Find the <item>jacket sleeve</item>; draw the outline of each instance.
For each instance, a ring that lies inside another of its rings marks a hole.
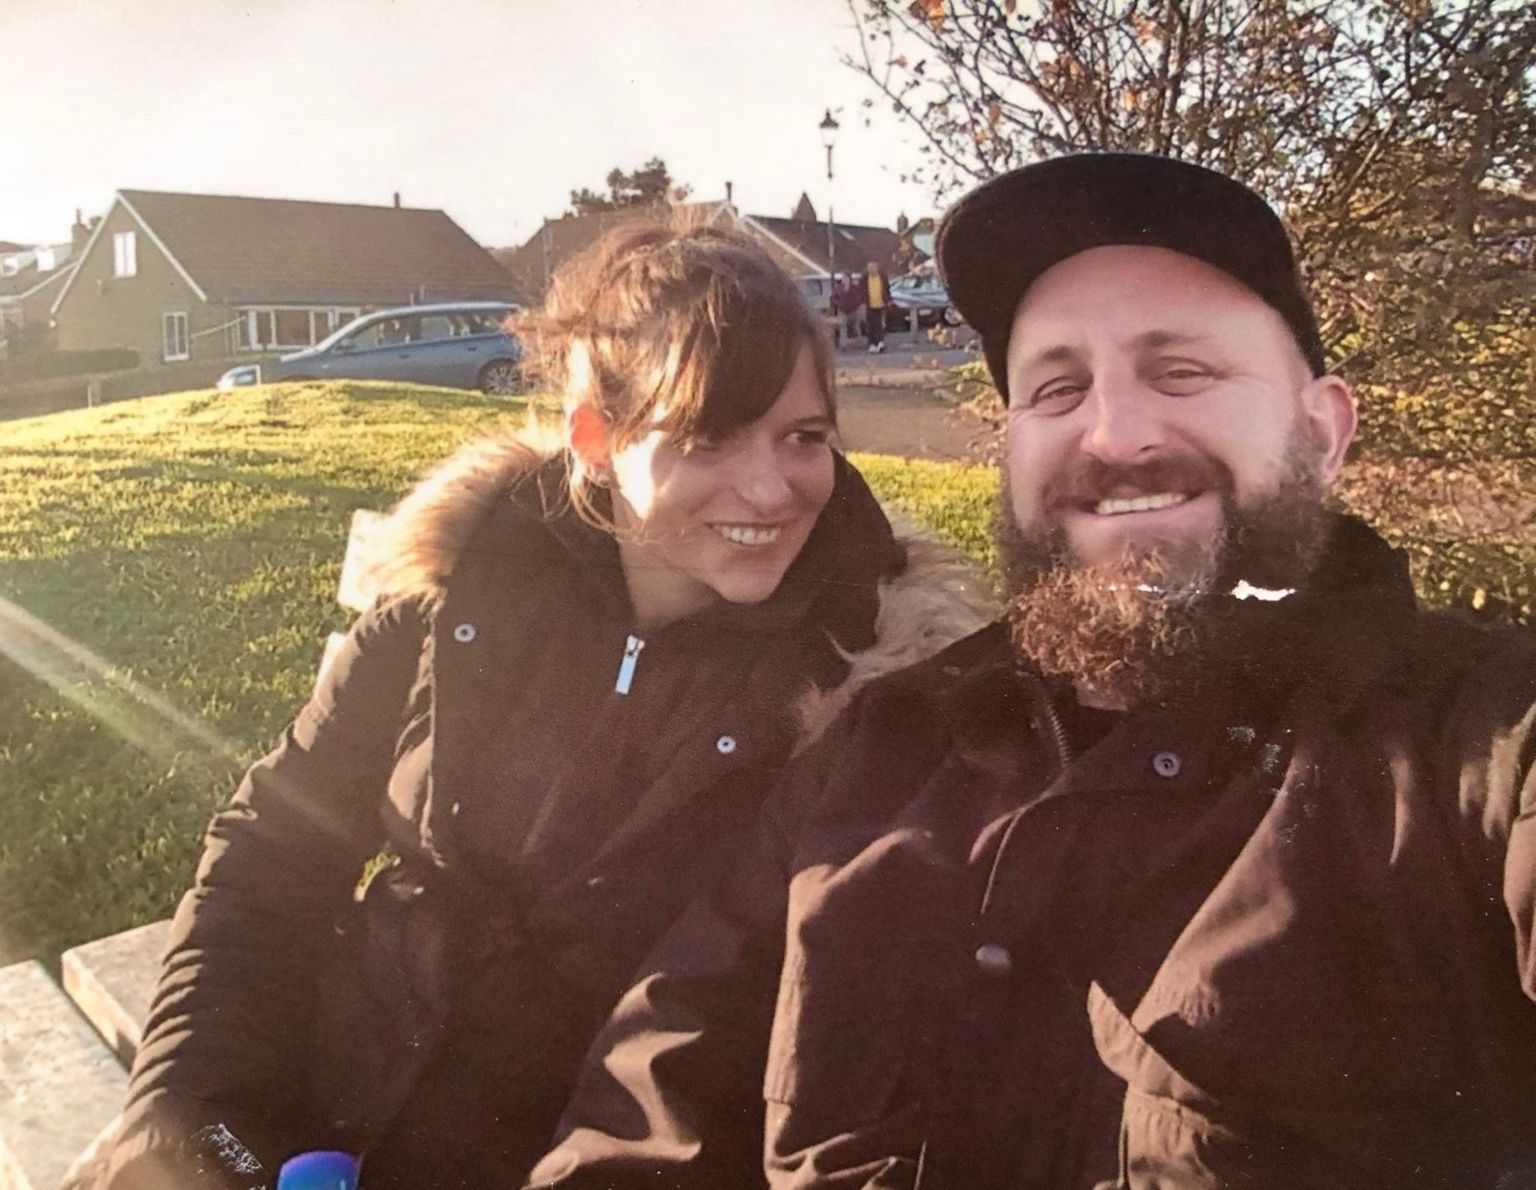
[[[749,1187],[763,1183],[764,1068],[784,954],[784,933],[797,807],[820,787],[819,747],[798,760],[762,813],[751,848],[719,889],[693,906],[663,938],[593,1044],[550,1151],[529,1176],[528,1187],[595,1190]]]
[[[1485,815],[1494,819],[1493,831],[1507,835],[1502,882],[1503,899],[1513,925],[1519,978],[1526,996],[1536,1002],[1536,633],[1478,674],[1472,719],[1482,740],[1463,751],[1462,782],[1464,792],[1470,775],[1485,787]]]
[[[192,890],[182,900],[132,1073],[122,1129],[104,1183],[113,1190],[180,1185],[251,1187],[269,1179],[289,1152],[316,1145],[300,1108],[318,957],[369,856],[384,842],[378,805],[386,788],[405,702],[417,672],[425,630],[424,617],[414,605],[396,601],[361,616],[308,703],[274,749],[247,772],[229,807],[212,819]],[[265,1176],[230,1177],[250,1157],[261,1164]]]

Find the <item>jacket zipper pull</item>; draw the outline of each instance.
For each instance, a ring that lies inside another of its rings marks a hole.
[[[633,635],[628,635],[626,642],[614,689],[619,695],[626,695],[630,692],[639,655],[645,646],[645,641]]]

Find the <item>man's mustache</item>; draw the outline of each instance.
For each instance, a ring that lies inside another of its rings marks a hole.
[[[1089,455],[1083,455],[1045,487],[1043,494],[1046,507],[1090,506],[1102,500],[1124,495],[1127,489],[1142,494],[1173,492],[1195,493],[1215,490],[1224,496],[1232,494],[1234,480],[1231,470],[1219,461],[1204,455],[1163,456],[1135,464],[1111,464]]]

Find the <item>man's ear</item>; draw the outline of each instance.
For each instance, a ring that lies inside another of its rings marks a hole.
[[[1328,374],[1310,381],[1301,391],[1302,413],[1308,424],[1320,461],[1320,477],[1326,482],[1332,482],[1341,470],[1349,447],[1356,435],[1358,415],[1355,397],[1346,381],[1336,375]]]
[[[568,411],[566,419],[567,440],[571,450],[584,469],[591,474],[606,471],[610,463],[610,424],[606,415],[590,402],[579,402]]]

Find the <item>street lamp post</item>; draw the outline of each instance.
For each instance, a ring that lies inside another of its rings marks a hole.
[[[827,202],[827,254],[829,293],[830,293],[834,271],[834,246],[832,196],[833,166],[833,149],[839,125],[828,108],[819,126],[821,138],[826,150],[828,191]]]

